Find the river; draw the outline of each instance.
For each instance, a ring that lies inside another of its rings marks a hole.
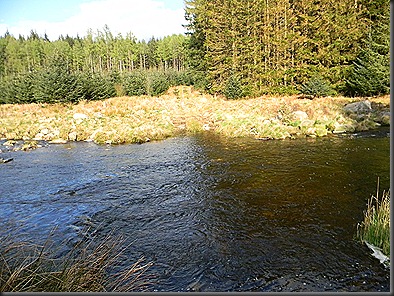
[[[131,244],[128,250],[129,265],[142,255],[154,264],[148,271],[156,276],[151,291],[390,291],[390,271],[372,256],[368,248],[354,239],[358,222],[362,221],[368,198],[376,192],[377,180],[379,176],[381,189],[390,189],[390,140],[388,127],[371,132],[315,138],[263,141],[245,138],[237,139],[224,138],[208,132],[202,134],[143,144],[110,146],[84,142],[59,145],[48,145],[32,151],[3,152],[0,156],[15,158],[10,162],[0,165],[0,216],[1,234],[11,231],[35,240],[44,240],[55,225],[59,238],[75,238],[85,220],[97,225],[101,235],[111,232],[124,235]]]

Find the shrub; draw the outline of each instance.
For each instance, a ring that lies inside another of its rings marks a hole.
[[[122,77],[123,83],[122,82],[126,95],[132,96],[136,96],[145,95],[148,93],[147,90],[147,79],[146,72],[138,71],[133,71],[133,72],[126,74]]]
[[[237,99],[243,97],[244,95],[241,83],[238,78],[234,77],[236,76],[231,76],[228,80],[225,86],[223,93],[227,99]]]
[[[34,97],[35,101],[39,102],[48,103],[56,103],[60,102],[62,103],[71,102],[75,103],[83,99],[84,99],[84,87],[83,82],[79,78],[78,74],[71,73],[64,68],[60,67],[55,67],[57,68],[52,68],[39,72],[36,79],[34,87]]]
[[[112,97],[116,97],[117,93],[114,86],[114,83],[110,76],[106,76],[103,74],[84,74],[80,73],[80,79],[83,84],[83,98],[87,100],[97,100],[106,99]]]
[[[34,93],[34,89],[37,73],[33,72],[18,75],[5,78],[1,81],[0,92],[0,103],[30,103],[35,102]]]
[[[347,94],[353,96],[371,96],[391,93],[390,92],[390,66],[389,57],[378,53],[369,48],[362,51],[353,64],[348,78],[346,81],[346,86]]]
[[[302,85],[300,90],[302,94],[307,95],[314,97],[323,97],[328,96],[334,94],[334,92],[330,85],[321,77],[317,75],[313,76],[312,76],[310,80],[306,83]]]
[[[153,96],[157,96],[163,93],[168,90],[171,85],[169,80],[165,72],[159,71],[152,71],[148,73],[148,94]]]

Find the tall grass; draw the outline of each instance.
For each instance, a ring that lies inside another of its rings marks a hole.
[[[148,277],[146,273],[151,263],[145,263],[143,257],[127,268],[120,266],[126,249],[123,245],[126,241],[122,238],[109,235],[99,242],[94,239],[84,239],[75,244],[73,248],[65,254],[59,255],[58,248],[51,243],[49,239],[42,245],[24,241],[15,241],[12,235],[0,237],[0,292],[93,292],[118,291],[122,292],[137,291],[144,291],[149,285]]]
[[[388,191],[383,193],[381,197],[379,197],[378,191],[375,198],[373,195],[368,201],[367,209],[364,213],[364,221],[358,224],[357,229],[357,238],[362,241],[366,241],[371,244],[379,248],[381,248],[383,253],[388,256],[390,255],[390,192]]]

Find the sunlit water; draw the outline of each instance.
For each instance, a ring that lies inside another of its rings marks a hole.
[[[125,237],[132,243],[128,251],[129,265],[142,255],[155,264],[148,271],[155,275],[150,291],[390,291],[390,271],[371,255],[368,248],[354,239],[358,222],[362,221],[368,197],[376,193],[377,180],[379,176],[381,189],[389,189],[389,144],[388,129],[382,129],[378,132],[313,139],[262,141],[251,139],[228,139],[207,133],[191,137],[184,137],[137,145],[99,146],[92,143],[73,143],[47,146],[30,152],[2,152],[1,157],[14,157],[12,162],[0,164],[0,232],[17,232],[36,240],[44,240],[55,225],[60,239],[74,239],[86,220],[96,225],[100,236],[112,231]]]

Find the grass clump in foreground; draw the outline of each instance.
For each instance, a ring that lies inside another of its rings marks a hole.
[[[379,195],[373,196],[368,200],[368,205],[367,209],[364,214],[364,221],[358,224],[357,229],[357,238],[361,240],[361,241],[365,241],[381,249],[384,254],[388,256],[390,255],[390,191],[383,192],[381,199]]]
[[[144,263],[143,257],[130,266],[125,268],[118,265],[121,261],[125,248],[121,246],[125,239],[108,236],[98,244],[91,238],[86,238],[79,242],[69,251],[65,255],[57,256],[54,247],[47,241],[44,245],[40,245],[28,242],[14,242],[10,236],[0,238],[0,292],[96,292],[117,291],[124,292],[145,290],[148,285],[146,271],[152,263]]]

